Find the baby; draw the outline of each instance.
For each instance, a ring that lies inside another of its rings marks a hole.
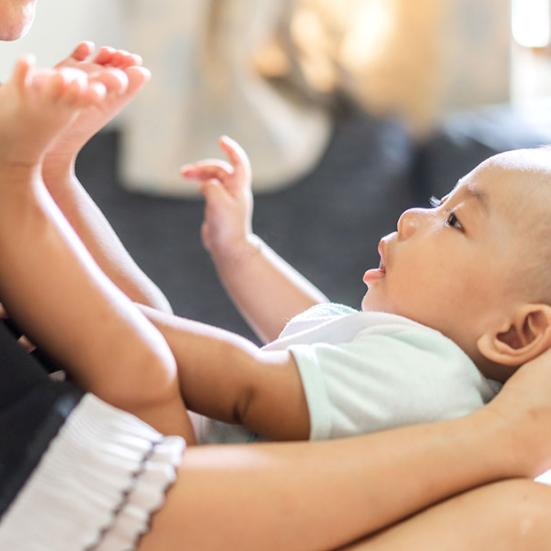
[[[547,214],[550,170],[546,150],[516,151],[493,157],[462,179],[450,194],[430,208],[405,211],[398,221],[397,231],[380,241],[381,265],[363,275],[368,288],[360,311],[326,303],[325,297],[251,233],[252,204],[249,162],[240,147],[227,137],[220,141],[231,162],[205,161],[184,168],[183,175],[201,180],[206,202],[203,240],[230,295],[262,339],[275,341],[262,349],[232,333],[135,304],[103,273],[49,195],[39,172],[46,152],[84,108],[107,101],[105,74],[92,78],[77,70],[35,71],[28,59],[20,61],[10,82],[0,90],[0,126],[2,134],[0,200],[0,298],[31,339],[67,368],[82,387],[137,415],[164,433],[181,434],[193,445],[196,436],[184,406],[207,417],[245,427],[245,434],[235,434],[222,425],[199,427],[200,442],[261,437],[277,440],[333,438],[404,424],[464,415],[490,399],[516,368],[546,350],[551,343],[550,290],[541,269],[547,258],[546,224],[533,225]]]
[[[272,341],[259,354],[279,350],[285,359],[278,365],[253,373],[224,364],[207,366],[200,374],[180,364],[183,393],[190,405],[196,403],[188,391],[190,378],[204,377],[197,387],[208,386],[212,405],[228,400],[234,405],[234,420],[270,438],[328,438],[344,436],[406,424],[462,416],[490,400],[516,368],[545,351],[551,344],[551,285],[544,267],[551,258],[547,220],[551,203],[551,153],[546,149],[511,151],[488,159],[459,181],[452,191],[440,200],[431,198],[432,209],[409,209],[398,219],[397,230],[379,241],[380,266],[366,271],[363,278],[368,288],[362,302],[362,311],[323,302],[323,297],[308,285],[251,232],[252,205],[249,161],[240,147],[226,137],[220,143],[231,163],[204,161],[183,168],[184,176],[201,180],[206,202],[203,238],[224,285],[243,314],[260,336]],[[206,441],[235,441],[245,436],[213,423],[203,423],[201,438]],[[212,417],[220,417],[216,407],[200,407],[196,409]],[[309,301],[317,305],[301,313]]]

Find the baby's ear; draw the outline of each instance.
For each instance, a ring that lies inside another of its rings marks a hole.
[[[482,335],[477,342],[478,350],[484,357],[493,362],[504,366],[517,367],[538,356],[546,350],[551,347],[551,306],[544,304],[525,304],[517,309],[508,321],[501,327],[494,331],[489,331]]]

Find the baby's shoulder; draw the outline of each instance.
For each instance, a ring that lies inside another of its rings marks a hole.
[[[324,320],[329,318],[340,317],[359,313],[359,311],[351,307],[337,303],[328,302],[326,303],[320,303],[313,306],[302,312],[290,320],[291,322],[296,321],[319,320]]]

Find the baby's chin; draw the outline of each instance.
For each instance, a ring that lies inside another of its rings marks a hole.
[[[375,293],[368,291],[364,296],[361,302],[361,310],[365,312],[378,312],[395,313],[392,308],[389,308],[389,306],[381,301],[379,297],[375,297]]]

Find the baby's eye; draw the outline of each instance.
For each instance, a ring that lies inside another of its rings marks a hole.
[[[461,223],[457,217],[454,212],[450,212],[446,220],[446,224],[451,227],[455,228],[461,231],[465,230],[464,229]]]
[[[454,212],[447,209],[449,213],[446,221],[446,225],[464,232],[464,228]],[[436,208],[440,207],[445,201],[434,196],[429,197],[429,203],[431,207]]]

